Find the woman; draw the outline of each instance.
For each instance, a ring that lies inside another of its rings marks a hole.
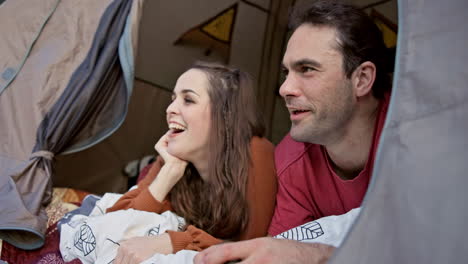
[[[265,236],[273,213],[277,186],[273,154],[274,146],[263,137],[264,129],[256,104],[252,82],[248,75],[240,71],[216,64],[197,63],[180,76],[174,89],[172,100],[166,111],[169,130],[158,142],[155,148],[160,155],[138,188],[125,194],[108,212],[123,209],[131,208],[159,213],[170,210],[185,218],[188,225],[185,232],[171,232],[155,237],[139,237],[122,242],[115,262],[141,261],[157,253],[169,254],[184,249],[201,250],[224,240],[242,240]]]

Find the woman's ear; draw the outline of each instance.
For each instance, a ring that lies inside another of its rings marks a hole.
[[[355,94],[357,98],[364,96],[370,93],[372,89],[372,86],[375,80],[376,73],[376,69],[375,64],[369,61],[364,62],[356,68],[351,77]]]

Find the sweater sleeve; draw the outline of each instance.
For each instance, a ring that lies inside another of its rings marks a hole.
[[[274,211],[277,183],[276,172],[274,164],[274,146],[266,139],[254,137],[251,143],[251,151],[252,165],[250,168],[247,190],[247,198],[249,214],[249,221],[245,229],[236,240],[246,240],[267,235],[267,231]],[[173,252],[175,253],[183,249],[187,249],[200,251],[213,245],[221,243],[223,241],[214,237],[202,230],[190,225],[185,232],[168,231],[173,248]]]
[[[137,188],[127,192],[111,207],[106,210],[106,212],[110,212],[119,210],[123,210],[131,208],[138,210],[160,213],[171,209],[170,203],[167,199],[162,202],[160,202],[153,197],[148,188],[148,187],[154,180],[157,176],[160,170],[164,163],[161,157],[158,157],[142,180],[138,183]]]
[[[274,161],[274,145],[265,138],[253,137],[251,144],[251,153],[252,163],[250,170],[248,181],[247,196],[247,200],[249,209],[249,220],[244,232],[241,233],[238,239],[243,240],[266,236],[268,231],[268,228],[274,212],[277,188],[277,179]]]
[[[189,250],[201,251],[213,245],[221,243],[223,241],[212,236],[206,232],[192,225],[189,225],[186,230],[187,231],[182,232],[168,231],[171,241],[173,249],[173,253],[177,252],[184,249]]]

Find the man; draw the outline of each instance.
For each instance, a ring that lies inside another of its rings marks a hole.
[[[269,230],[269,235],[276,235],[292,228],[325,216],[343,214],[352,209],[360,206],[368,185],[379,138],[384,122],[389,99],[390,79],[387,73],[386,50],[379,30],[368,16],[356,7],[333,1],[318,1],[306,6],[295,7],[290,19],[290,27],[293,32],[283,58],[283,66],[286,78],[280,89],[280,94],[284,98],[289,111],[292,124],[290,132],[277,147],[275,153],[275,160],[279,183],[276,208]],[[262,238],[254,240],[213,246],[197,255],[194,263],[223,263],[230,260],[243,260],[243,263],[323,263],[333,254],[334,247],[316,243],[307,243],[269,238]]]

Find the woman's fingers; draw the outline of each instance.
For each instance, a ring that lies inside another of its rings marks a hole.
[[[168,142],[167,138],[170,131],[168,131],[161,137],[155,145],[155,149],[164,160],[167,161],[168,155],[167,150]]]
[[[173,162],[178,163],[182,163],[186,165],[187,161],[181,159],[168,153],[167,148],[168,150],[168,137],[171,132],[170,130],[163,135],[155,145],[155,149],[163,159],[165,163]]]

